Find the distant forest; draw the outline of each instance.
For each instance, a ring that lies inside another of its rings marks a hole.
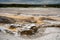
[[[47,4],[42,5],[38,4],[0,4],[0,7],[53,7],[60,8],[60,4],[49,4],[45,5]]]

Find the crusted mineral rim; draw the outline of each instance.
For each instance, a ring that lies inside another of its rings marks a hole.
[[[26,37],[29,38],[33,38],[31,37],[36,38],[42,36],[42,35],[44,31],[46,29],[41,27],[40,29],[36,24],[32,23],[27,23],[29,24],[25,23],[27,24],[5,24],[5,25],[0,27],[0,31],[6,34],[7,34],[15,36],[20,37],[20,36],[26,38]],[[8,26],[8,27],[7,28],[7,26]]]
[[[12,15],[8,16],[0,16],[0,26],[1,24],[0,28],[0,32],[6,33],[7,34],[11,34],[15,36],[19,36],[23,35],[24,37],[24,35],[29,36],[39,36],[37,35],[42,36],[44,33],[45,28],[50,27],[60,27],[60,20],[49,17],[43,16],[45,17],[40,17],[30,16],[32,17],[28,16],[29,17],[25,16],[20,16],[22,15],[18,16],[15,16],[17,15],[11,16]]]
[[[24,25],[18,24],[7,24],[4,26],[10,26],[8,27],[0,27],[0,31],[3,31],[1,32],[12,34],[17,35],[21,34],[22,35],[31,35],[37,32],[37,28],[35,24],[31,23],[33,24],[29,23],[27,24],[22,24]]]

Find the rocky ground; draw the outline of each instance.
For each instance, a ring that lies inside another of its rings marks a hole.
[[[40,36],[35,36],[34,38],[34,35],[31,39],[31,37],[25,37],[21,36],[17,37],[12,35],[1,33],[0,34],[0,40],[60,40],[60,28],[56,28],[52,27],[54,28],[46,28],[46,29],[43,35],[41,36],[40,37],[41,34],[38,35]]]
[[[60,8],[0,8],[0,40],[60,40]],[[21,30],[23,31],[22,33],[25,35],[22,35],[18,33],[18,31],[21,32]],[[36,27],[36,28],[34,29],[34,28],[30,30],[31,27],[33,27],[33,26]],[[35,29],[37,28],[38,29],[36,33],[34,32],[34,30],[36,31]],[[27,33],[26,32],[24,32],[24,30],[30,30],[29,32],[27,31]],[[31,35],[31,33],[35,33],[35,34]],[[12,24],[13,26],[11,26]],[[10,27],[12,27],[11,29]],[[31,30],[33,30],[32,32]],[[27,34],[26,36],[25,34]],[[29,33],[30,35],[28,35]],[[21,26],[21,25],[23,25]],[[24,33],[26,33],[24,34]],[[20,27],[21,27],[21,28]],[[7,30],[6,30],[7,29]],[[7,30],[8,30],[8,31]],[[18,33],[18,34],[17,33]]]

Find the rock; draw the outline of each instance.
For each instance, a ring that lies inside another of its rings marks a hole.
[[[21,32],[21,35],[32,35],[32,33],[33,35],[32,30],[25,30]]]
[[[28,25],[27,23],[28,26],[23,27],[21,33],[21,35],[32,35],[36,33],[38,29],[36,26],[37,25],[31,24]]]
[[[6,23],[7,24],[16,22],[15,21],[15,20],[11,18],[4,16],[0,16],[0,23]]]
[[[17,28],[13,25],[12,25],[8,28],[11,29],[15,29]]]
[[[38,28],[35,26],[33,26],[29,29],[33,30],[34,33],[37,32]]]
[[[40,20],[49,20],[56,21],[56,20],[51,18],[45,17],[41,17]]]
[[[33,35],[37,32],[37,28],[33,28],[35,29],[25,30],[23,32],[22,30],[21,35]]]

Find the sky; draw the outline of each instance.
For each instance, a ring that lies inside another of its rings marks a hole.
[[[11,3],[22,4],[60,4],[60,0],[0,0],[0,3],[9,3],[7,4]]]

